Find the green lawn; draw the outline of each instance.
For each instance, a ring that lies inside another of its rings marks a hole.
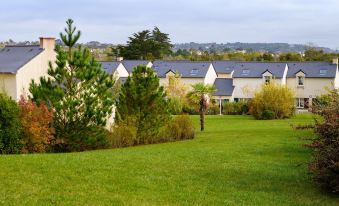
[[[321,192],[313,184],[307,171],[307,164],[310,159],[310,151],[302,146],[304,142],[299,138],[311,135],[311,131],[293,131],[289,124],[306,123],[312,121],[311,116],[304,115],[288,120],[266,121],[257,121],[248,116],[206,116],[206,131],[202,133],[198,132],[196,140],[111,150],[105,150],[79,153],[61,154],[22,155],[8,155],[0,156],[0,205],[339,205],[339,199]],[[198,129],[198,117],[193,117],[196,125]]]

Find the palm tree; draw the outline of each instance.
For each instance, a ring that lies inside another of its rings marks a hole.
[[[190,91],[188,95],[192,102],[198,103],[199,105],[200,121],[201,131],[204,131],[204,118],[205,112],[207,109],[209,100],[212,95],[216,90],[214,86],[215,85],[206,85],[202,83],[192,84],[192,91]]]

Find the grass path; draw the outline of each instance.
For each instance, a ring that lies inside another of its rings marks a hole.
[[[307,171],[307,163],[310,159],[310,151],[302,146],[304,142],[299,138],[311,135],[311,131],[292,131],[290,124],[306,123],[312,121],[311,117],[306,115],[300,115],[295,118],[287,120],[261,121],[254,120],[248,116],[206,116],[206,131],[202,133],[198,132],[195,140],[155,145],[149,145],[130,148],[66,154],[10,155],[0,156],[0,205],[339,205],[339,199],[322,193],[313,184]],[[198,117],[193,117],[195,123],[198,129]]]

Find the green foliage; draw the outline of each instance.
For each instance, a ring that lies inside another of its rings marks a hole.
[[[67,49],[64,49],[59,46],[56,47],[57,56],[54,64],[50,62],[48,71],[49,77],[41,77],[39,83],[31,82],[30,91],[32,95],[32,99],[39,104],[45,102],[50,109],[54,111],[54,125],[58,141],[73,145],[72,140],[80,143],[82,138],[87,144],[92,137],[80,136],[83,135],[91,135],[93,128],[98,129],[95,127],[105,126],[108,117],[112,112],[113,105],[117,96],[117,89],[118,85],[116,80],[110,75],[103,71],[100,64],[92,57],[89,50],[79,47],[75,50],[74,46],[80,37],[80,31],[76,31],[72,20],[69,20],[65,23],[68,24],[64,34],[59,35]],[[64,148],[69,148],[66,144]],[[82,130],[88,130],[88,132]],[[72,145],[70,148],[74,148]]]
[[[119,122],[113,126],[111,135],[109,135],[109,144],[111,148],[116,148],[133,146],[137,144],[138,143],[137,134],[137,129],[135,126],[127,124],[126,122]]]
[[[237,102],[225,102],[223,106],[224,106],[223,111],[224,114],[231,115],[240,115],[247,114],[249,111],[249,102],[245,101],[241,101]]]
[[[317,138],[313,140],[312,144],[310,145],[313,150],[313,161],[310,165],[310,169],[314,176],[315,181],[322,187],[330,191],[331,192],[339,194],[339,127],[339,95],[338,90],[332,90],[327,96],[328,101],[327,104],[319,104],[314,106],[314,112],[318,114],[323,118],[317,120],[316,118],[315,131],[318,136]]]
[[[291,117],[294,113],[294,94],[287,86],[283,85],[279,85],[273,82],[269,84],[263,84],[260,90],[257,91],[254,96],[250,103],[250,113],[257,119],[276,119],[287,118]]]
[[[129,41],[128,41],[126,46],[119,45],[118,48],[113,50],[114,56],[120,55],[126,59],[140,59],[147,60],[162,59],[166,55],[170,54],[173,46],[170,41],[168,34],[160,32],[159,28],[155,27],[152,31],[148,30],[144,30],[138,33],[134,33],[132,37],[129,37]]]
[[[216,90],[214,85],[206,85],[202,83],[192,84],[192,90],[188,93],[188,97],[191,101],[191,102],[199,107],[201,132],[202,131],[204,131],[204,115],[208,108],[209,100],[210,100],[212,95]]]
[[[300,53],[294,52],[286,52],[288,53],[283,53],[279,55],[279,61],[302,61],[303,59],[302,60],[302,55]]]
[[[18,107],[17,103],[8,96],[6,94],[0,93],[0,154],[12,154],[19,153],[22,147],[21,140],[21,136],[22,130],[19,117],[20,111],[19,107]]]
[[[304,60],[307,61],[330,61],[334,58],[338,58],[338,54],[332,53],[325,53],[323,50],[319,49],[321,50],[311,47],[310,47],[306,49],[304,53]]]
[[[146,144],[153,140],[150,139],[156,137],[159,135],[160,128],[164,126],[168,122],[169,118],[168,104],[164,90],[164,88],[159,85],[159,79],[151,68],[139,65],[135,68],[131,76],[128,77],[125,83],[121,88],[121,92],[117,106],[117,114],[116,118],[117,122],[124,122],[137,128],[137,132],[136,135],[138,139],[138,144]]]
[[[187,103],[187,97],[186,99],[187,93],[187,87],[181,81],[181,76],[178,74],[176,74],[172,76],[169,76],[169,83],[167,87],[166,88],[166,92],[169,102],[169,110],[171,114],[179,114],[182,112],[184,105],[188,104]]]
[[[26,100],[22,96],[19,102],[20,110],[20,120],[22,127],[22,138],[21,142],[23,146],[21,153],[33,153],[46,152],[49,148],[53,142],[54,138],[54,129],[52,126],[53,116],[53,112],[49,111],[46,105],[42,103],[39,106],[30,100]]]
[[[189,115],[177,115],[179,116],[175,116],[173,120],[172,120],[167,124],[163,135],[167,141],[173,141],[189,139],[193,139],[195,136],[195,132],[193,123]]]

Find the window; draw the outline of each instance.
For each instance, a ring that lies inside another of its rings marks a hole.
[[[319,72],[320,75],[326,75],[327,74],[327,70],[325,69],[321,69]]]
[[[304,82],[305,78],[302,76],[298,76],[297,79],[298,82],[297,83],[298,86],[304,86]]]
[[[192,69],[190,73],[192,75],[197,75],[199,70],[197,69]]]
[[[304,98],[297,98],[296,101],[296,107],[299,108],[304,108],[305,106]]]
[[[242,72],[243,75],[248,75],[250,71],[248,70],[250,69],[243,69]]]
[[[269,84],[271,81],[271,76],[264,76],[264,78],[265,84]]]

